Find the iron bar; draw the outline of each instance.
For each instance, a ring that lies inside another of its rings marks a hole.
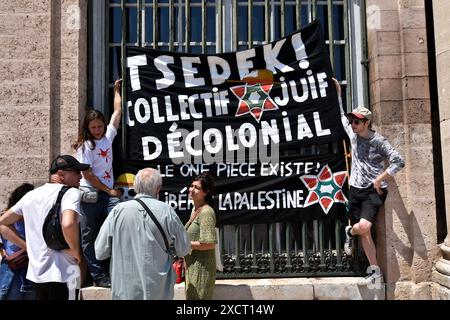
[[[235,262],[235,266],[234,268],[236,273],[240,273],[241,269],[240,249],[241,248],[240,245],[240,225],[236,225],[235,228],[235,232],[234,236],[235,242],[235,257],[236,255]]]
[[[252,260],[252,272],[255,274],[258,268],[257,264],[256,251],[256,226],[253,224],[250,225],[251,241]]]
[[[346,94],[347,110],[351,110],[353,109],[351,96],[352,97],[351,74],[350,64],[351,62],[350,48],[349,35],[349,30],[347,14],[348,10],[348,0],[344,0],[344,13],[343,17],[344,25],[344,30],[345,52],[345,70],[346,78],[345,76],[346,86]]]
[[[329,53],[332,69],[334,72],[334,46],[333,25],[333,0],[327,0],[327,4],[328,24],[328,28],[329,48]]]
[[[341,224],[339,219],[336,219],[335,222],[335,238],[336,258],[336,265],[337,271],[342,271],[343,267],[342,263],[342,259],[341,254],[342,254],[341,247]]]
[[[169,51],[174,51],[175,29],[175,25],[174,12],[174,0],[169,0],[169,45]]]
[[[223,22],[222,9],[223,11],[222,4],[222,0],[217,0],[216,3],[217,3],[216,7],[217,17],[216,23],[217,29],[216,48],[216,52],[218,53],[222,53],[223,51]]]
[[[122,105],[122,115],[126,109],[126,100],[127,102],[126,88],[127,84],[126,79],[126,63],[125,58],[126,60],[126,40],[127,22],[126,5],[125,0],[121,0],[122,19],[121,42],[121,62],[120,67],[121,65],[122,83],[121,89]],[[121,121],[121,126],[122,128],[121,132],[121,136],[122,152],[126,153],[126,145],[127,147],[126,141],[127,141],[125,116],[122,116]]]
[[[270,272],[273,274],[275,270],[274,259],[273,240],[274,230],[273,232],[274,226],[273,222],[272,224],[271,222],[269,225],[269,237],[268,241],[269,247],[270,265]]]
[[[153,48],[156,49],[158,48],[159,30],[159,25],[158,6],[158,2],[157,0],[153,0]]]
[[[191,46],[191,17],[190,4],[190,0],[184,0],[186,1],[185,6],[185,18],[186,22],[185,29],[185,44],[186,42],[185,51],[189,53],[190,53],[191,49],[190,44]]]
[[[320,259],[320,263],[319,267],[321,271],[325,271],[326,269],[325,259],[324,244],[324,223],[321,219],[318,224],[319,226],[319,249]]]
[[[201,22],[202,24],[202,52],[204,55],[207,51],[206,45],[207,31],[207,13],[206,0],[202,0],[201,4],[202,16]]]
[[[270,42],[271,41],[270,34],[270,5],[269,0],[265,0],[264,10],[265,14],[264,13],[265,25],[265,42],[266,44]]]
[[[280,33],[281,37],[284,37],[285,35],[285,11],[286,9],[285,4],[285,0],[281,0],[280,3]]]
[[[301,18],[301,0],[296,0],[296,26],[297,30],[300,30],[301,28],[302,23]]]
[[[286,224],[286,254],[287,258],[286,263],[286,270],[289,272],[293,271],[292,270],[291,251],[291,227],[292,229],[290,221],[289,223],[288,221]]]
[[[303,221],[302,224],[302,235],[303,255],[303,267],[306,272],[308,272],[310,268],[309,267],[309,259],[308,250],[307,231],[307,221]]]
[[[232,25],[232,51],[237,51],[238,49],[238,18],[237,20],[238,14],[238,4],[237,0],[233,0],[232,14],[233,18]]]
[[[316,19],[317,15],[317,0],[312,0],[312,12],[311,17],[313,22]]]
[[[253,0],[249,0],[248,3],[248,24],[247,28],[248,28],[247,32],[248,36],[248,48],[252,48],[253,46],[253,27],[252,29],[253,21],[253,16],[252,12],[253,8]]]

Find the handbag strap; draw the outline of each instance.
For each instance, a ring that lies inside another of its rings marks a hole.
[[[138,198],[135,198],[136,201],[141,204],[141,205],[147,212],[155,224],[157,226],[163,237],[163,239],[167,249],[167,252],[169,252],[169,246],[167,238],[165,233],[162,227],[152,212],[144,202]]]
[[[61,203],[62,198],[68,189],[72,188],[66,185],[63,185],[58,194],[58,195],[57,199],[55,203]]]
[[[62,200],[62,198],[68,189],[72,188],[66,185],[63,185],[59,192],[56,200],[53,206],[58,205],[56,204],[60,205]],[[56,219],[60,220],[59,216],[59,212],[55,212]]]

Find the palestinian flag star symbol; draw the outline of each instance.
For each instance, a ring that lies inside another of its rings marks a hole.
[[[342,171],[333,173],[327,164],[322,169],[318,175],[304,175],[299,178],[307,188],[309,192],[304,204],[304,208],[314,204],[319,203],[325,214],[329,214],[328,213],[334,203],[346,203],[347,199],[342,191],[342,188],[347,177],[347,171]]]
[[[254,117],[257,122],[259,122],[261,118],[264,111],[277,110],[278,108],[277,104],[275,103],[269,95],[269,93],[273,86],[273,84],[265,84],[258,83],[251,85],[248,84],[232,87],[230,89],[235,96],[239,99],[238,107],[237,111],[235,115],[236,117],[244,115],[250,113]]]

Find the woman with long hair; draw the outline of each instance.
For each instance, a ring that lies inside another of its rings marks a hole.
[[[83,251],[91,275],[94,281],[94,286],[105,287],[110,287],[109,268],[105,263],[97,260],[95,256],[94,243],[104,219],[116,204],[119,203],[122,191],[113,188],[114,181],[113,172],[113,155],[112,146],[113,140],[117,134],[117,130],[121,121],[122,109],[122,101],[120,93],[121,83],[120,79],[115,82],[114,89],[114,110],[110,120],[109,125],[107,125],[105,116],[100,112],[96,110],[92,110],[88,111],[85,117],[77,140],[72,146],[76,151],[76,157],[79,162],[90,164],[91,168],[83,172],[83,177],[80,183],[80,188],[89,194],[93,194],[97,193],[97,197],[86,197],[82,196],[81,203],[81,209],[83,216],[80,224],[81,228],[81,239]]]
[[[18,269],[14,270],[10,268],[6,260],[7,257],[21,250],[26,250],[25,233],[25,228],[23,219],[14,224],[13,227],[0,226],[0,231],[3,244],[5,250],[6,258],[2,260],[0,268],[0,300],[22,300],[35,298],[34,297],[32,282],[26,279],[28,264]],[[8,199],[8,208],[13,207],[25,194],[34,189],[33,185],[29,183],[24,183],[13,191]]]
[[[215,284],[216,276],[215,245],[217,241],[215,229],[216,222],[216,218],[213,201],[214,183],[212,176],[208,172],[198,175],[192,182],[189,189],[189,197],[193,200],[194,207],[189,220],[185,226],[187,230],[191,243],[192,253],[185,257],[186,265],[186,298],[189,300],[212,299]]]

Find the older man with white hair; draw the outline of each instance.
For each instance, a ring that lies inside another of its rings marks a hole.
[[[109,214],[101,228],[95,243],[96,259],[103,260],[111,257],[111,277],[112,299],[154,300],[173,299],[174,294],[175,274],[172,264],[172,253],[181,257],[187,255],[190,250],[190,243],[183,225],[172,207],[157,199],[162,183],[162,179],[159,171],[151,168],[146,168],[139,171],[135,177],[134,188],[137,193],[135,198],[143,202],[151,211],[163,230],[159,230],[157,226],[142,205],[136,200],[132,200],[118,204]],[[166,235],[169,247],[173,248],[173,252],[169,252],[163,237],[162,232]]]

